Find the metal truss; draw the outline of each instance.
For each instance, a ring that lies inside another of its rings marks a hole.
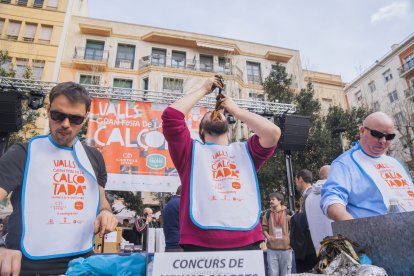
[[[184,95],[181,93],[160,91],[142,90],[138,90],[123,88],[104,87],[95,85],[84,85],[91,95],[96,98],[102,98],[114,100],[121,100],[147,102],[162,104],[170,104]],[[265,116],[270,117],[273,115],[280,115],[284,113],[293,113],[297,110],[293,104],[288,104],[246,99],[234,99],[235,102],[242,108],[254,113]],[[31,91],[42,91],[47,95],[50,91],[57,83],[38,80],[0,77],[0,87],[3,89],[15,89],[22,93],[27,93]],[[214,109],[216,101],[215,99],[215,95],[210,95],[203,98],[196,106],[207,107],[210,109]]]

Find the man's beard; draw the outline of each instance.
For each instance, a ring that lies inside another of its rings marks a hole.
[[[229,130],[229,126],[226,120],[222,121],[223,120],[213,120],[215,121],[210,121],[204,122],[203,127],[204,131],[212,135],[221,135],[227,133]]]

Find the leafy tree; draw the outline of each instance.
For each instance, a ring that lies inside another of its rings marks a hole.
[[[5,63],[10,61],[10,58],[7,51],[0,50],[0,76],[3,77],[15,77],[16,73],[11,64],[10,64],[9,68],[3,68]]]
[[[106,191],[106,194],[111,204],[115,198],[116,199],[122,198],[125,206],[130,210],[136,211],[139,215],[142,211],[143,207],[143,205],[141,197],[141,192],[121,191]],[[119,210],[119,212],[121,211],[123,210]]]
[[[265,80],[263,84],[264,91],[269,101],[274,102],[287,103],[291,103],[293,99],[294,95],[292,94],[293,90],[289,87],[292,83],[292,77],[288,75],[284,66],[277,62],[276,64],[272,65],[272,69],[269,75]]]

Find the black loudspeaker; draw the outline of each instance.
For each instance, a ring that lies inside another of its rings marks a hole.
[[[16,132],[20,130],[22,126],[22,105],[21,101],[23,97],[17,92],[7,91],[9,92],[0,92],[0,132],[7,133]]]
[[[309,132],[310,124],[310,117],[306,116],[292,115],[284,114],[280,120],[280,126],[282,134],[279,144],[278,148],[284,150],[300,151],[305,148]]]

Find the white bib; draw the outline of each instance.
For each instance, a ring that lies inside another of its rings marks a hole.
[[[247,231],[253,229],[257,224],[259,220],[261,210],[259,188],[254,165],[245,143],[233,143],[229,146],[225,146],[208,144],[202,144],[194,140],[192,166],[190,185],[190,216],[194,224],[203,229],[216,229],[240,231]]]
[[[22,251],[27,258],[34,259],[45,259],[69,256],[89,252],[93,246],[94,221],[99,207],[99,187],[91,164],[81,143],[76,139],[72,149],[60,146],[54,143],[50,136],[37,136],[30,140],[28,147],[28,152],[22,190],[22,213],[23,217],[22,242]]]
[[[375,183],[383,197],[384,203],[388,208],[390,199],[394,198],[398,199],[400,205],[407,211],[414,211],[414,185],[409,175],[403,166],[394,158],[384,155],[377,157],[371,157],[363,152],[362,149],[358,148],[351,153],[351,157],[363,173],[370,178]]]

